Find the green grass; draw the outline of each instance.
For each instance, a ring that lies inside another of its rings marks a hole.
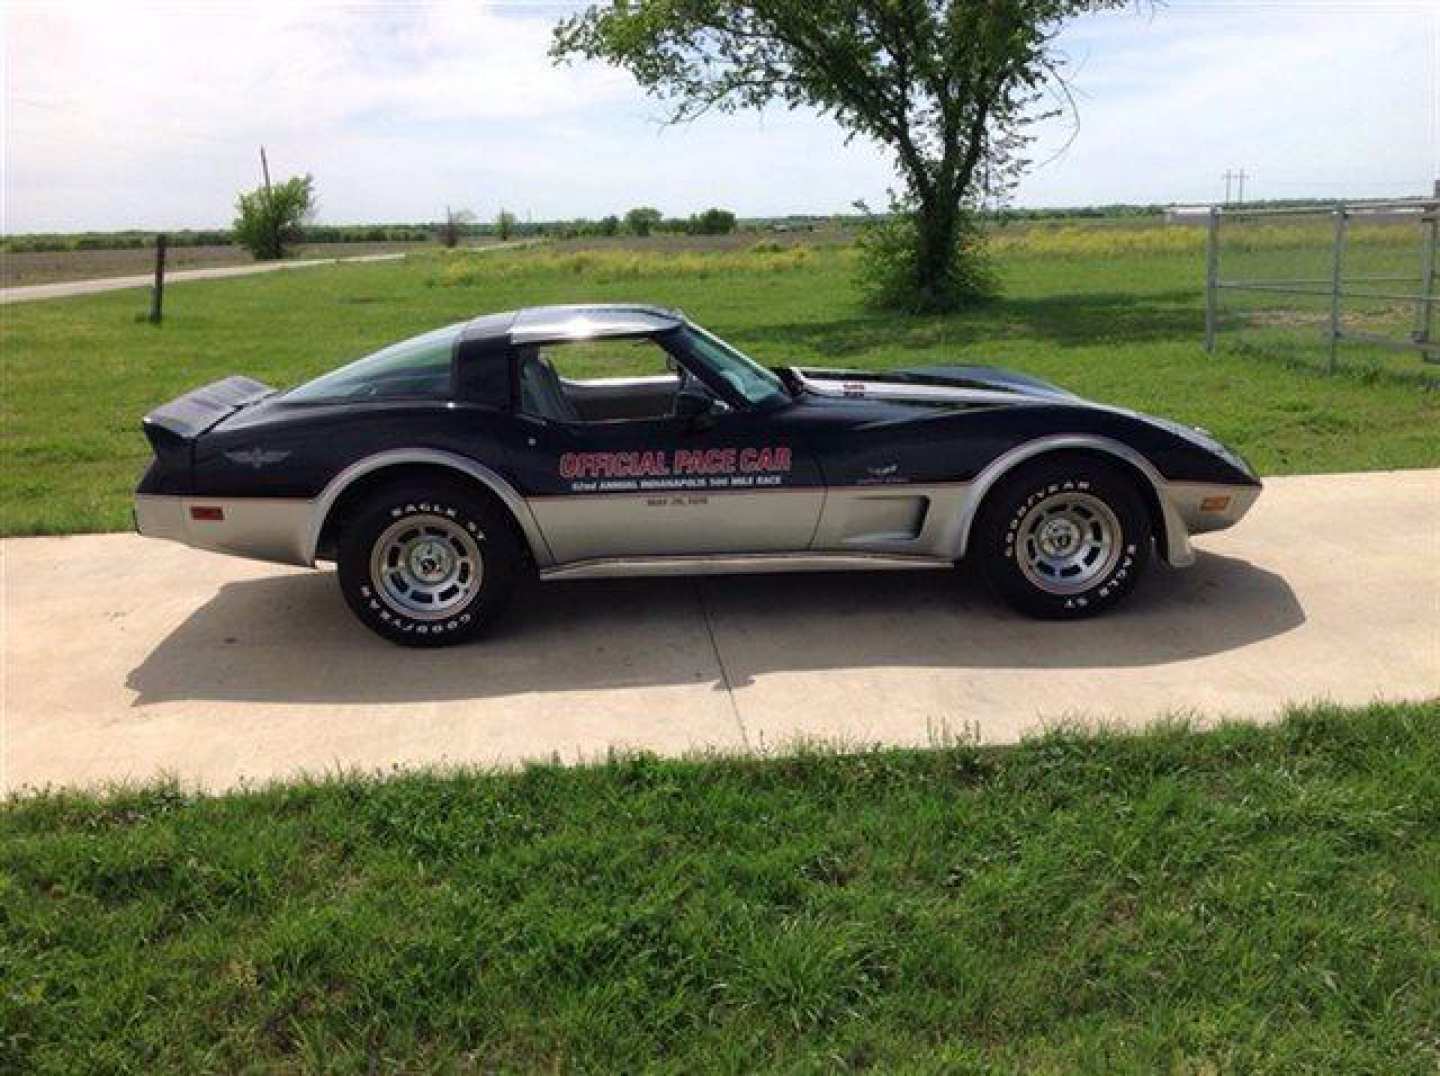
[[[241,371],[279,386],[298,382],[387,342],[477,313],[548,301],[641,300],[676,305],[769,364],[799,363],[879,367],[945,362],[987,362],[1025,369],[1092,397],[1204,425],[1232,443],[1268,474],[1440,465],[1440,395],[1416,380],[1419,361],[1409,356],[1360,363],[1340,376],[1325,378],[1300,350],[1278,346],[1206,357],[1201,350],[1201,264],[1195,253],[1041,254],[1011,251],[1000,258],[1004,298],[960,315],[922,318],[877,313],[863,309],[854,290],[849,250],[822,247],[805,252],[652,255],[615,251],[606,256],[529,251],[498,255],[418,256],[401,263],[336,267],[176,286],[167,293],[167,321],[159,328],[135,320],[147,302],[143,290],[5,307],[0,322],[4,396],[0,403],[0,534],[126,529],[130,494],[149,453],[137,425],[142,413],[189,388]]]
[[[98,797],[52,791],[0,807],[0,1070],[11,1072],[297,1071],[816,1072],[1336,1072],[1434,1073],[1440,1061],[1440,700],[1427,703],[1293,711],[1275,727],[1227,726],[1201,734],[1171,723],[1139,736],[1054,733],[1007,750],[969,746],[756,760],[663,761],[641,756],[590,768],[337,779],[206,798],[163,785]]]

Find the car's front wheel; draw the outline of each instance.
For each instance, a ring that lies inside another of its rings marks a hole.
[[[338,552],[338,579],[347,604],[365,625],[390,641],[413,646],[447,646],[475,637],[505,608],[520,567],[520,548],[504,512],[487,499],[454,483],[429,483],[387,486],[376,492],[347,523],[341,535]]]
[[[986,496],[966,556],[975,560],[993,591],[1025,614],[1052,619],[1071,619],[1095,615],[1117,604],[1134,588],[1150,557],[1153,532],[1149,512],[1135,483],[1123,472],[1085,455],[1041,459],[1008,475]]]

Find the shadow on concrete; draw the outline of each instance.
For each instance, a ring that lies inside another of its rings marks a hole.
[[[436,651],[399,648],[374,637],[351,617],[329,572],[277,576],[228,584],[153,650],[126,678],[138,706],[173,700],[242,700],[275,704],[425,702],[703,682],[743,691],[755,678],[772,672],[885,667],[1059,669],[1161,666],[1230,651],[1285,633],[1305,622],[1304,610],[1283,578],[1240,559],[1205,554],[1186,572],[1157,567],[1123,608],[1097,620],[1074,623],[1035,622],[1002,608],[969,574],[927,571],[596,581],[528,586],[520,592],[511,615],[480,643]]]

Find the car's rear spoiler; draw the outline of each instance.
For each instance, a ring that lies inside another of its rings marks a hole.
[[[274,389],[256,380],[241,376],[231,376],[176,398],[147,414],[142,421],[142,427],[158,458],[176,462],[183,456],[186,462],[194,440],[235,412],[273,393]]]

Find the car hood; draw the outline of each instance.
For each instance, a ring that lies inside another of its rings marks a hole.
[[[792,367],[791,373],[811,403],[830,413],[847,410],[854,420],[853,429],[895,429],[947,421],[959,412],[1000,412],[1018,408],[1033,412],[1033,419],[1016,427],[1036,437],[1048,433],[1093,433],[1133,444],[1138,439],[1154,454],[1178,443],[1223,461],[1245,481],[1259,484],[1256,472],[1244,458],[1203,429],[1127,409],[1091,401],[1035,377],[1001,368],[981,366],[937,366],[877,372]],[[1166,436],[1155,442],[1155,431]]]
[[[876,372],[814,368],[793,368],[791,372],[806,391],[820,396],[913,403],[932,406],[957,405],[1011,404],[1030,402],[1057,403],[1081,403],[1079,397],[1048,382],[1017,372],[995,367],[945,365]]]

